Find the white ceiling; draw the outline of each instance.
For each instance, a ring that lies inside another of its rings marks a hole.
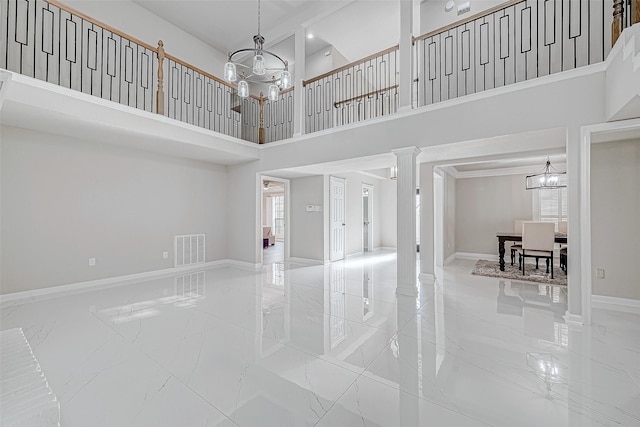
[[[293,35],[297,26],[301,25],[314,34],[314,38],[306,41],[307,54],[311,54],[332,45],[351,62],[392,46],[398,43],[400,21],[398,0],[261,0],[261,33],[266,39],[265,46],[293,64],[294,50]],[[136,3],[215,48],[224,54],[253,45],[252,37],[257,33],[258,0],[132,0]]]

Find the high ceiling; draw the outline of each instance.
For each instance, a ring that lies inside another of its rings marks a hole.
[[[266,47],[285,57],[293,64],[293,37],[296,27],[301,25],[315,36],[307,41],[306,48],[308,55],[332,45],[350,61],[355,60],[399,43],[399,0],[261,0],[261,33],[266,39]],[[257,33],[258,19],[258,0],[132,0],[136,3],[208,44],[225,54],[241,48],[252,47],[252,36]]]

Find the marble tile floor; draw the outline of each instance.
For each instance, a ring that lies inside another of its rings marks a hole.
[[[388,426],[640,426],[640,315],[595,309],[593,326],[574,329],[563,322],[567,299],[566,288],[469,275],[475,261],[457,260],[438,273],[436,285],[420,285],[417,298],[395,296],[396,253],[379,251],[323,266],[276,263],[256,272],[233,268],[217,268],[172,277],[3,306],[0,310],[0,330],[21,327],[60,402],[62,426]]]

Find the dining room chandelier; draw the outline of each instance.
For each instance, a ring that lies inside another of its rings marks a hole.
[[[566,172],[557,172],[551,165],[549,158],[548,157],[543,171],[540,173],[526,176],[526,190],[539,189],[550,189],[565,188],[567,187]]]
[[[268,84],[267,96],[269,100],[275,101],[282,90],[290,88],[292,84],[290,72],[288,70],[288,62],[276,54],[264,49],[264,38],[260,32],[260,23],[261,13],[260,0],[258,0],[258,29],[257,34],[253,36],[254,47],[241,49],[229,53],[227,62],[224,67],[224,79],[228,82],[232,83],[238,80],[237,91],[238,96],[243,97],[249,97],[249,87],[248,82],[263,84]],[[250,66],[247,59],[246,54],[253,54]],[[239,74],[238,69],[244,69]]]

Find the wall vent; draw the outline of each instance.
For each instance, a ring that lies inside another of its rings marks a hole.
[[[194,235],[189,235],[175,236],[175,252],[174,261],[175,267],[197,264],[205,262],[205,234],[196,234]]]

